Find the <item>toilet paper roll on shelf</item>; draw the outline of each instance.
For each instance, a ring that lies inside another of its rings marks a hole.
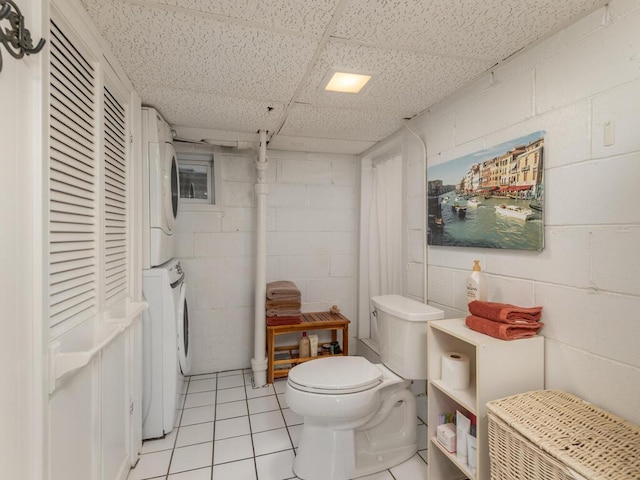
[[[442,355],[441,372],[441,379],[444,385],[455,390],[464,390],[469,387],[470,379],[470,360],[468,356],[462,353],[454,352],[448,352]]]

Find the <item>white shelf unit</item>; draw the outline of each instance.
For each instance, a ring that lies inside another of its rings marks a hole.
[[[473,331],[466,326],[464,318],[433,321],[429,322],[427,342],[428,354],[428,432],[429,438],[428,461],[428,480],[455,480],[467,478],[473,480],[490,480],[488,437],[487,402],[515,394],[544,388],[544,338],[540,336],[508,341],[498,339]],[[477,416],[477,469],[475,474],[465,465],[460,463],[455,455],[448,452],[436,441],[436,431],[439,415],[443,413],[455,413],[456,409]],[[466,354],[470,359],[470,386],[465,390],[453,390],[441,382],[441,359],[446,352],[457,352]]]

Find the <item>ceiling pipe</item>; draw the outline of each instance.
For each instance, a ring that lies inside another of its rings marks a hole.
[[[266,298],[266,208],[268,192],[268,186],[266,182],[266,176],[268,165],[268,160],[266,156],[266,148],[267,142],[265,129],[259,131],[260,136],[258,158],[255,165],[257,176],[255,187],[256,199],[256,263],[255,296],[254,355],[251,361],[253,376],[253,388],[264,387],[267,383],[266,332],[265,308]]]

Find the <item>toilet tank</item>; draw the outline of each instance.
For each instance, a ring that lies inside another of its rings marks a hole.
[[[407,298],[399,295],[384,295],[371,298],[377,318],[378,338],[381,359],[384,365],[400,376],[406,379],[427,379],[427,321],[444,318],[444,312],[436,308]]]

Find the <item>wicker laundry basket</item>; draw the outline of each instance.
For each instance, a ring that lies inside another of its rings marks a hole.
[[[571,394],[555,390],[538,390],[493,401],[487,404],[491,480],[605,480],[640,480],[640,427],[622,419]]]

